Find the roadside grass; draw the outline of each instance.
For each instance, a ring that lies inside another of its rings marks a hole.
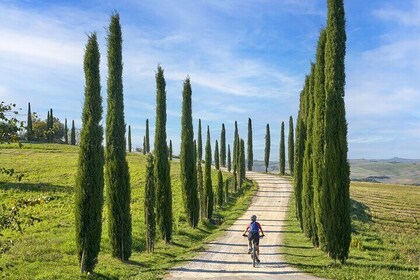
[[[133,228],[133,252],[129,262],[124,263],[112,258],[107,231],[107,218],[106,207],[104,207],[101,249],[94,275],[86,276],[80,274],[77,262],[74,226],[74,194],[73,190],[77,165],[78,147],[74,146],[51,144],[26,144],[20,149],[15,145],[0,145],[0,158],[1,166],[7,166],[25,174],[21,182],[0,174],[0,204],[4,204],[8,210],[19,200],[29,202],[28,206],[20,210],[20,216],[24,221],[22,234],[15,231],[3,230],[0,235],[0,243],[4,251],[0,250],[0,279],[73,279],[77,278],[102,279],[159,279],[166,273],[167,269],[191,257],[206,246],[206,243],[217,237],[247,209],[256,190],[256,186],[248,181],[241,191],[235,194],[230,193],[229,203],[215,210],[214,218],[222,222],[219,226],[208,223],[200,224],[197,229],[191,229],[187,224],[182,203],[179,174],[180,170],[179,163],[171,162],[171,178],[173,197],[173,226],[174,232],[172,244],[167,244],[158,240],[153,255],[145,252],[144,202],[145,156],[135,153],[129,153],[127,157],[129,164],[132,193],[131,202],[131,209]],[[217,174],[215,170],[212,175],[214,188],[217,182]],[[224,173],[224,179],[231,178],[232,174]],[[25,224],[32,221],[32,225]]]
[[[281,253],[288,263],[304,271],[324,278],[339,279],[420,279],[420,187],[352,182],[351,187],[351,201],[352,237],[349,258],[344,266],[336,263],[325,255],[321,250],[314,248],[311,243],[302,233],[298,222],[295,217],[295,201],[293,193],[289,202],[289,210],[286,218],[284,239],[281,245]]]

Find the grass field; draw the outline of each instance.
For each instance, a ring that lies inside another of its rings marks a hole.
[[[287,220],[286,231],[281,249],[281,253],[285,256],[286,261],[305,271],[325,278],[340,279],[420,279],[420,187],[412,186],[391,185],[353,182],[351,186],[351,214],[353,230],[349,259],[345,265],[336,264],[321,251],[313,247],[306,237],[301,233],[298,222],[295,218],[295,202],[293,197],[291,200]]]
[[[74,226],[74,194],[73,189],[77,164],[77,156],[78,148],[74,146],[47,144],[27,144],[21,149],[8,145],[0,145],[0,165],[15,169],[25,174],[21,182],[0,174],[0,203],[5,205],[2,213],[8,212],[19,200],[26,203],[27,207],[20,210],[20,217],[23,221],[23,233],[7,230],[1,231],[0,240],[2,247],[0,254],[0,274],[2,279],[75,279],[81,277],[77,263]],[[167,245],[160,241],[156,245],[155,253],[149,254],[145,252],[145,238],[143,205],[144,199],[145,156],[137,154],[129,154],[127,158],[129,163],[132,190],[131,209],[133,220],[133,253],[129,263],[123,263],[111,257],[106,222],[107,217],[105,208],[103,218],[103,229],[99,262],[95,270],[97,275],[88,278],[111,279],[156,279],[163,275],[166,269],[185,259],[189,259],[198,250],[202,248],[209,240],[213,239],[246,210],[256,188],[248,183],[242,194],[231,198],[228,205],[216,211],[215,216],[223,221],[222,225],[217,226],[207,223],[195,229],[188,228],[182,206],[178,163],[172,162],[171,167],[175,235],[171,244]],[[213,185],[216,185],[217,173],[213,172]],[[26,224],[31,221],[32,225]]]

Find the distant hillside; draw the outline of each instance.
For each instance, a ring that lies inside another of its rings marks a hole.
[[[350,160],[351,175],[350,176],[351,180],[358,181],[377,182],[397,184],[420,185],[420,159],[407,159],[394,157],[390,159],[356,159]],[[254,171],[263,172],[265,169],[264,161],[254,160]],[[269,167],[269,172],[278,172],[279,168],[278,162],[270,162]],[[286,173],[288,173],[288,163],[286,163]]]

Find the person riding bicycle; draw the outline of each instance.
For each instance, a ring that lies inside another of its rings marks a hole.
[[[248,238],[249,242],[248,247],[248,254],[250,254],[252,249],[252,241],[255,240],[256,250],[257,255],[256,258],[257,262],[260,262],[259,257],[259,241],[260,237],[264,237],[264,233],[260,224],[256,221],[257,217],[256,215],[252,215],[251,219],[251,223],[248,224],[243,234],[243,236],[247,236]],[[259,235],[259,231],[261,231],[261,236]],[[249,231],[248,236],[247,234]]]

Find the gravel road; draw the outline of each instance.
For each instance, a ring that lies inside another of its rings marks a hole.
[[[214,241],[209,243],[207,249],[190,261],[172,269],[165,279],[242,279],[257,279],[261,280],[270,279],[320,279],[305,274],[287,264],[279,251],[282,243],[282,232],[284,232],[283,226],[287,210],[288,201],[291,194],[292,187],[287,180],[274,175],[252,172],[247,172],[247,177],[258,182],[259,188],[249,208],[244,215],[237,220],[229,229],[227,229],[225,234]],[[247,239],[241,236],[250,219],[253,214],[257,215],[259,221],[265,233],[265,237],[260,242],[260,257],[261,263],[255,268],[252,267],[252,259],[247,253]]]

